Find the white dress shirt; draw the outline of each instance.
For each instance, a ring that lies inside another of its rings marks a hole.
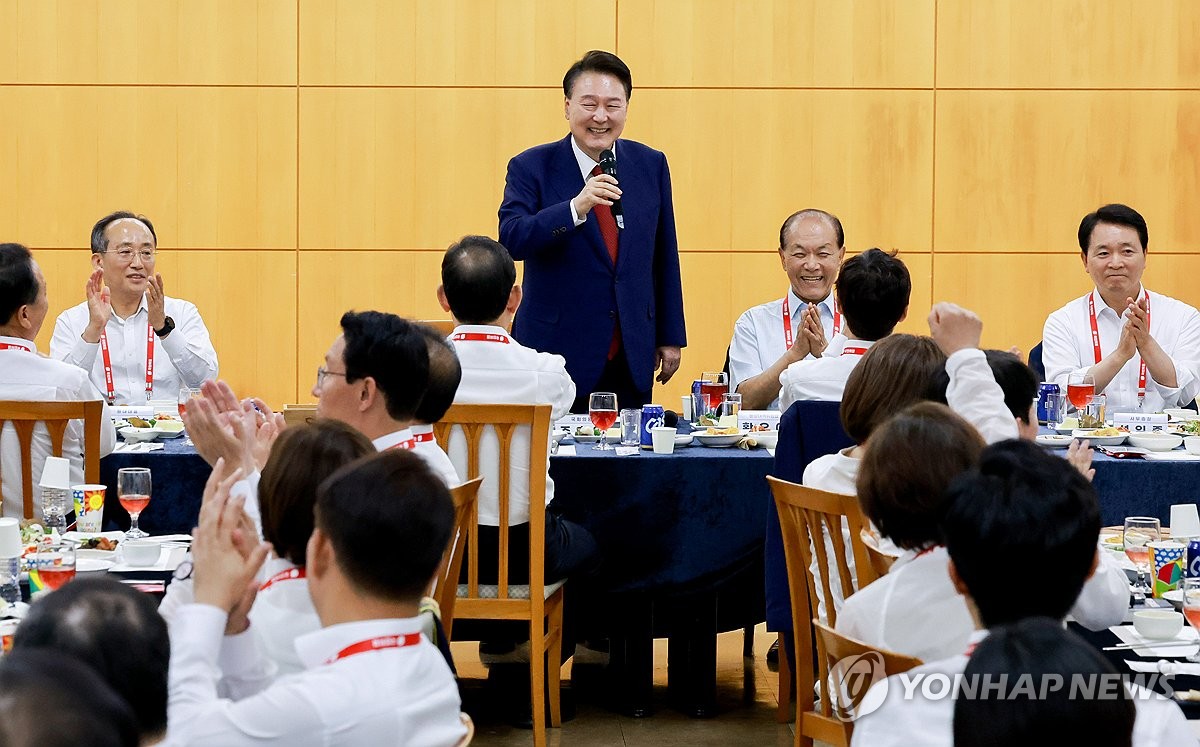
[[[781,392],[778,400],[780,412],[786,412],[793,403],[800,400],[841,401],[846,381],[865,353],[875,342],[847,339],[840,355],[825,355],[820,358],[807,358],[790,364],[780,376]]]
[[[1102,360],[1117,347],[1125,319],[1104,302],[1097,290],[1070,302],[1050,315],[1044,324],[1042,360],[1047,381],[1058,383],[1065,393],[1070,373],[1086,371],[1096,364],[1090,321],[1089,298],[1094,300]],[[1170,297],[1148,291],[1150,306],[1150,334],[1175,365],[1177,387],[1168,387],[1156,382],[1148,369],[1146,375],[1146,396],[1141,408],[1145,413],[1187,405],[1200,393],[1200,315],[1195,308]],[[1137,353],[1123,366],[1102,393],[1106,395],[1108,411],[1133,411],[1138,409],[1138,386],[1141,358]]]
[[[372,440],[372,443],[376,450],[381,452],[393,447],[402,449],[411,450],[415,442],[411,431],[408,427],[400,430],[384,435]]]
[[[0,400],[29,401],[75,401],[102,400],[83,370],[75,366],[39,356],[33,342],[20,338],[0,336],[0,345],[18,346],[10,349],[0,349]],[[18,518],[33,518],[40,521],[42,516],[39,488],[45,458],[52,454],[50,438],[44,424],[36,424],[31,445],[33,497],[33,517],[23,517],[21,451],[14,425],[10,422],[4,424],[0,436],[0,475],[3,479],[0,515]],[[84,432],[82,420],[74,420],[69,423],[64,435],[62,455],[71,461],[70,478],[72,485],[84,483]],[[109,409],[104,404],[100,427],[100,457],[110,454],[115,447],[116,437]]]
[[[460,325],[449,337],[456,350],[462,369],[462,378],[454,400],[456,404],[551,404],[551,423],[567,415],[575,397],[575,386],[565,368],[563,356],[539,352],[520,345],[502,327],[481,325]],[[529,519],[529,428],[521,427],[512,436],[508,522],[509,526],[527,523]],[[478,495],[479,525],[499,526],[498,481],[498,441],[494,432],[490,429],[484,433],[480,449],[481,474],[485,477]],[[459,429],[455,429],[447,446],[451,460],[461,475],[466,475],[466,441]],[[549,504],[553,498],[554,484],[548,473],[548,462],[544,503]],[[454,339],[461,334],[478,334],[490,336],[490,340]]]
[[[730,391],[734,391],[741,382],[760,374],[775,363],[788,349],[783,329],[782,298],[750,308],[737,319],[729,349]],[[822,356],[839,356],[847,338],[841,333],[833,334],[834,299],[832,292],[816,305],[828,345]],[[789,287],[788,294],[793,341],[798,338],[803,313],[807,305]],[[780,402],[777,397],[767,409],[779,409]]]
[[[370,620],[336,625],[297,637],[294,645],[306,671],[280,679],[257,694],[234,701],[217,698],[218,652],[221,648],[226,616],[220,608],[192,603],[180,609],[172,626],[167,744],[230,747],[241,745],[389,745],[436,746],[453,745],[467,733],[460,719],[460,701],[456,683],[441,653],[423,635],[415,645],[377,650],[328,661],[353,644],[385,636],[401,636],[421,631],[420,618]],[[255,657],[243,655],[240,660],[244,666],[256,666]]]
[[[424,425],[414,424],[409,428],[416,443],[412,450],[414,454],[422,458],[434,473],[440,477],[448,488],[458,486],[463,482],[449,457],[437,442],[432,425]]]
[[[975,626],[964,597],[955,590],[948,571],[949,557],[944,547],[938,546],[922,553],[907,550],[896,560],[887,574],[846,599],[838,614],[836,629],[843,634],[873,646],[928,661],[943,659],[965,651]],[[1088,629],[1099,630],[1122,623],[1129,602],[1129,588],[1123,572],[1110,556],[1112,552],[1101,550],[1100,563],[1096,571],[1086,582],[1070,614]]]
[[[174,320],[176,327],[166,338],[154,338],[153,398],[175,400],[181,387],[198,387],[206,380],[215,380],[219,374],[217,356],[208,332],[195,305],[183,300],[166,297],[164,301],[165,314]],[[148,399],[146,395],[146,369],[148,309],[144,294],[138,309],[125,320],[113,313],[105,329],[109,347],[115,394],[115,405],[144,405]],[[91,318],[85,301],[61,313],[57,319],[50,347],[51,357],[76,365],[88,372],[95,387],[103,395],[107,390],[100,344],[83,341],[82,334]]]
[[[904,682],[912,682],[917,676],[946,675],[951,678],[950,693],[955,691],[953,676],[964,672],[969,658],[961,653],[948,658],[925,664],[905,673],[888,677],[886,683],[877,681],[871,690],[886,687],[886,697],[878,709],[855,720],[851,747],[909,747],[916,744],[925,747],[950,747],[954,744],[953,733],[954,699],[948,696],[931,700],[923,695],[925,691],[940,693],[942,682],[930,682],[928,687],[920,685],[911,688],[911,695],[906,700]],[[1160,747],[1164,745],[1196,745],[1196,738],[1178,705],[1135,684],[1129,684],[1136,712],[1132,738],[1133,747]],[[970,642],[976,643],[986,637],[987,631],[974,631]],[[875,697],[873,693],[868,693],[867,699]]]

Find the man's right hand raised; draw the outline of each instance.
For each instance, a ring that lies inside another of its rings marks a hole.
[[[571,201],[577,215],[582,219],[596,204],[612,205],[614,200],[620,198],[622,193],[617,185],[617,181],[613,176],[601,173],[590,177],[581,192]]]
[[[92,273],[85,286],[85,291],[89,313],[89,322],[81,336],[84,341],[92,344],[97,343],[111,316],[112,312],[110,297],[110,290],[103,284],[103,271],[98,269]]]
[[[932,307],[928,320],[931,336],[947,357],[961,349],[979,348],[983,324],[979,317],[971,311],[948,302],[941,302]]]

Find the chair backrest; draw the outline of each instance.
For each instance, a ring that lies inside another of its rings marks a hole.
[[[840,420],[840,402],[803,400],[793,403],[781,417],[773,474],[781,479],[797,483],[801,482],[804,469],[815,459],[855,445],[854,441],[845,433]]]
[[[429,326],[446,336],[450,335],[453,331],[456,325],[452,320],[420,320],[419,323]]]
[[[289,427],[307,423],[315,416],[316,410],[316,404],[284,404],[283,413],[285,424]]]
[[[458,581],[465,549],[468,539],[473,532],[477,515],[476,501],[483,478],[479,477],[450,489],[455,508],[455,518],[454,529],[435,578],[431,595],[438,604],[443,628],[447,637],[451,638]]]
[[[472,481],[483,473],[482,446],[486,432],[494,432],[498,446],[495,468],[499,523],[499,549],[495,600],[510,600],[509,579],[509,527],[504,519],[508,518],[512,483],[512,461],[513,437],[522,426],[529,429],[528,489],[529,501],[529,555],[528,582],[530,599],[540,596],[544,587],[545,525],[545,502],[551,405],[512,405],[456,404],[451,407],[441,421],[434,426],[437,440],[451,450],[452,461],[458,453],[451,447],[453,431],[461,431],[466,441],[466,464],[454,463],[461,475]],[[478,532],[468,534],[467,555],[467,587],[464,599],[480,599]],[[478,523],[477,503],[470,522]],[[529,600],[521,600],[516,606],[527,607]]]
[[[32,446],[34,431],[38,422],[44,423],[51,442],[51,454],[62,457],[65,434],[69,421],[79,419],[84,420],[84,478],[87,483],[97,483],[100,478],[99,464],[101,443],[100,434],[103,404],[100,400],[90,401],[0,401],[0,431],[7,422],[13,422],[21,452],[22,479],[21,484],[24,518],[33,518],[33,483]]]
[[[864,541],[863,544],[872,569],[877,576],[882,576],[887,574],[896,559],[896,557],[883,552],[870,542]]]
[[[1042,358],[1043,348],[1043,342],[1039,341],[1029,352],[1028,360],[1028,364],[1038,376],[1039,381],[1045,381],[1045,371]]]
[[[847,732],[851,732],[854,707],[861,701],[871,681],[864,679],[846,681],[845,672],[839,671],[839,663],[849,658],[871,653],[876,654],[875,661],[882,665],[882,672],[875,672],[889,677],[907,671],[923,664],[920,659],[874,647],[836,632],[832,627],[813,618],[812,623],[816,631],[818,647],[824,654],[820,662],[820,680],[838,688],[836,695],[822,699],[821,712],[825,717],[833,716],[846,723]],[[842,685],[858,686],[861,690],[846,692]]]

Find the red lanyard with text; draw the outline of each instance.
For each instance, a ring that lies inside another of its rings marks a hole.
[[[470,333],[465,332],[461,333],[455,333],[452,337],[452,341],[479,341],[509,344],[510,340],[505,335],[493,333]]]
[[[420,642],[421,633],[411,633],[399,636],[385,636],[364,640],[344,648],[334,656],[326,660],[325,664],[331,664],[343,659],[359,654],[388,649],[410,647]]]
[[[296,567],[284,570],[274,575],[260,586],[259,591],[264,591],[280,582],[298,579],[306,579],[306,573],[305,568],[301,567]]]
[[[868,348],[862,347],[845,347],[840,355],[863,355],[867,352]]]
[[[434,434],[431,432],[427,433],[414,434],[413,440],[417,443],[423,443],[432,442],[434,439]]]
[[[103,330],[100,337],[100,343],[105,379],[107,400],[110,405],[115,403],[115,390],[113,372],[106,330]],[[146,400],[151,401],[153,392],[153,378],[154,346],[155,333],[152,326],[147,323],[147,356],[145,369],[146,373]]]
[[[18,350],[31,353],[35,351],[23,345],[4,343],[0,343],[0,350],[6,350],[10,349],[14,350]]]
[[[794,340],[791,326],[790,303],[789,296],[785,295],[782,304],[782,314],[785,344],[785,350],[790,349]],[[840,332],[841,322],[841,315],[835,304],[833,312],[833,323],[832,334],[835,335]]]
[[[1102,359],[1094,300],[1094,294],[1089,294],[1089,307],[1090,323],[1094,352],[1094,364],[1099,364]],[[1138,398],[1139,406],[1144,399],[1146,391],[1147,371],[1145,360],[1139,355],[1140,360],[1138,384]],[[1147,331],[1149,331],[1150,321],[1150,300],[1148,291],[1144,291],[1145,295],[1147,319]]]
[[[398,449],[410,450],[415,446],[416,438],[409,438],[387,447],[383,450]]]

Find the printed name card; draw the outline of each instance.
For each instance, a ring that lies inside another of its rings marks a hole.
[[[149,405],[135,406],[124,405],[122,406],[113,406],[109,408],[110,412],[114,418],[118,418],[125,419],[131,417],[136,417],[148,420],[154,418],[155,408]]]
[[[592,424],[589,414],[570,414],[560,419],[555,422],[552,431],[560,432],[564,432],[569,434],[574,433],[575,429],[581,426],[591,426]]]
[[[760,410],[740,410],[738,417],[738,427],[742,432],[763,431],[778,431],[781,415],[780,411]]]
[[[1164,413],[1149,413],[1122,412],[1113,414],[1113,426],[1128,428],[1130,433],[1141,433],[1166,432],[1169,417]]]

